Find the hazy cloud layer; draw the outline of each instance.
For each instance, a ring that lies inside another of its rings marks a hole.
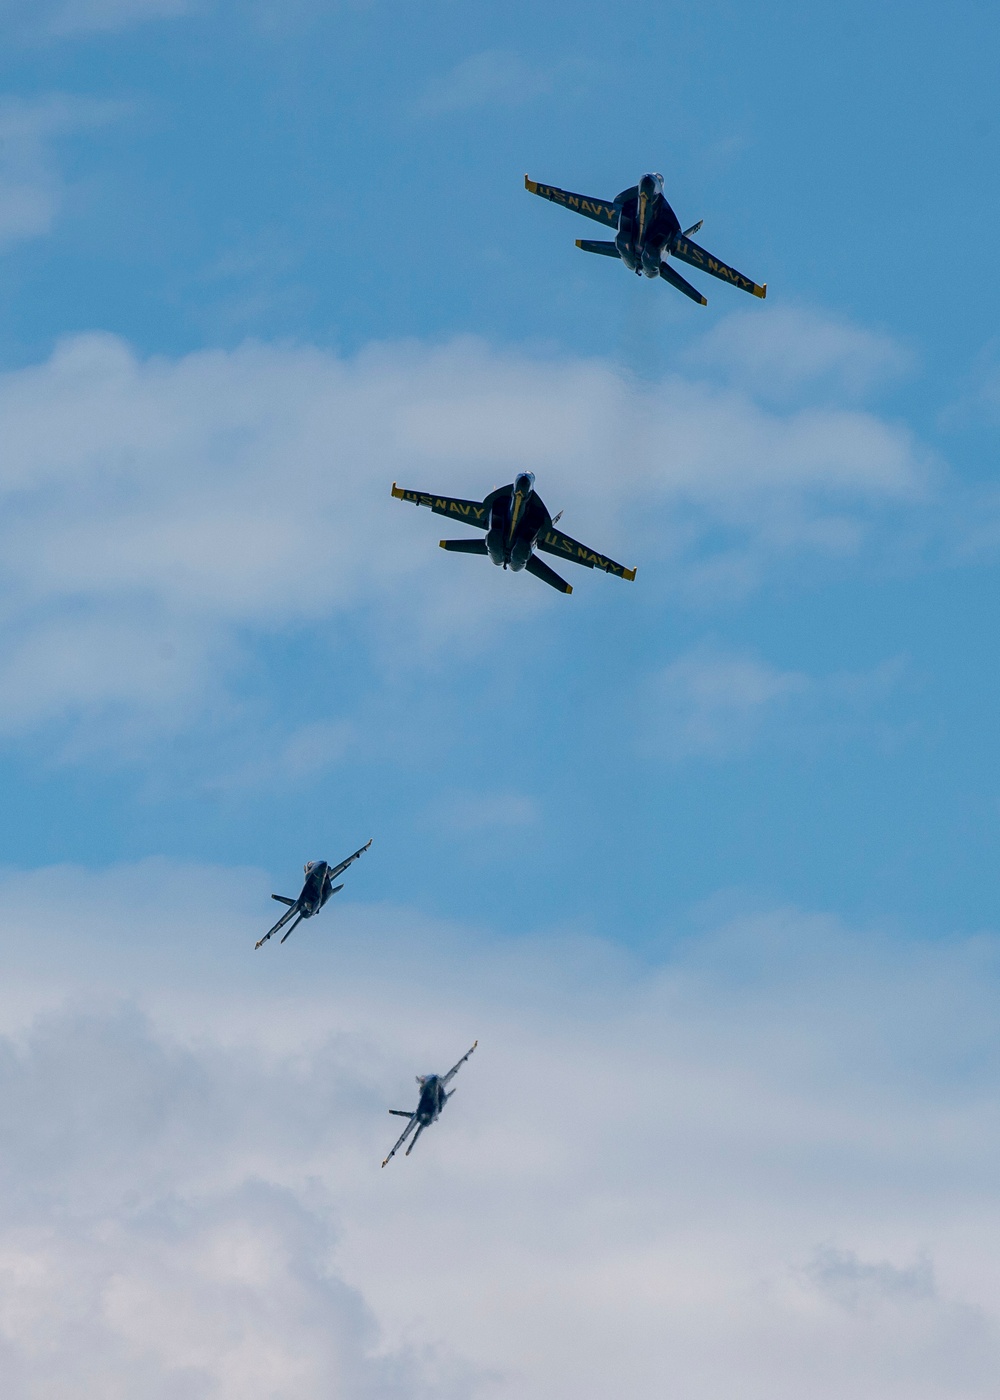
[[[522,467],[537,471],[539,489],[570,533],[641,568],[639,587],[702,599],[744,591],[778,559],[856,554],[876,521],[918,508],[931,490],[927,464],[906,431],[867,412],[827,407],[768,409],[742,389],[676,375],[641,390],[603,361],[538,360],[466,339],[437,349],[417,344],[376,346],[350,360],[310,347],[262,345],[141,361],[115,336],[87,334],[62,342],[47,362],[0,376],[0,576],[0,702],[8,733],[66,717],[175,725],[211,700],[223,703],[226,682],[251,639],[329,627],[336,618],[366,617],[373,637],[392,635],[399,659],[428,642],[480,646],[498,625],[558,602],[518,577],[502,590],[486,569],[464,569],[462,590],[454,589],[455,564],[433,548],[440,531],[430,516],[389,499],[391,481],[469,496],[484,493]]]
[[[691,366],[721,371],[766,401],[785,401],[800,393],[830,399],[859,398],[915,369],[915,354],[892,337],[804,308],[776,305],[764,318],[745,311],[733,314],[717,324],[691,348],[685,358]]]
[[[199,9],[199,0],[0,0],[0,21],[6,21],[31,40],[62,38],[96,32],[115,32],[151,20],[177,17]]]
[[[65,194],[65,182],[60,172],[55,147],[58,139],[78,131],[104,124],[121,113],[121,104],[59,94],[36,99],[0,98],[0,252],[14,244],[47,234],[54,224]]]
[[[548,71],[530,64],[516,53],[503,50],[490,50],[465,58],[446,74],[429,82],[416,107],[418,113],[429,116],[446,114],[478,107],[517,106],[551,91],[559,70]]]
[[[798,671],[780,669],[753,655],[723,651],[705,645],[671,662],[652,679],[647,697],[648,713],[640,728],[649,747],[674,760],[698,756],[720,759],[742,751],[762,739],[819,741],[853,732],[875,731],[888,738],[889,729],[880,710],[906,671],[902,659],[888,660],[869,672],[813,677]]]
[[[703,1400],[734,1392],[753,1400],[840,1400],[848,1391],[878,1400],[987,1399],[1000,1383],[1000,1278],[992,1245],[1000,1210],[994,1163],[1000,1143],[1000,1044],[995,1019],[1000,947],[992,936],[935,947],[791,911],[703,921],[648,967],[599,942],[570,936],[497,944],[471,929],[436,927],[403,910],[345,904],[281,949],[252,950],[271,887],[262,874],[151,864],[98,875],[68,869],[6,876],[1,889],[5,974],[0,1000],[0,1354],[11,1397],[109,1396],[319,1400],[407,1396],[601,1400],[609,1394],[675,1393]],[[415,1073],[448,1066],[479,1036],[447,1114],[409,1159],[378,1167],[394,1133],[386,1109],[411,1103]]]

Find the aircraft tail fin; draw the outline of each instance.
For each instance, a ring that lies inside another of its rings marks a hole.
[[[410,1119],[413,1115],[411,1111],[397,1110],[388,1110],[389,1113],[394,1116],[402,1116]]]
[[[576,246],[584,251],[616,258],[620,258],[620,254],[614,241],[584,240],[576,240]]]
[[[660,265],[660,276],[664,280],[700,305],[707,305],[707,299],[691,284],[664,261]]]
[[[698,222],[682,232],[682,237],[686,238],[700,230],[705,220],[699,220]]]
[[[294,899],[276,894],[272,894],[271,897],[274,901],[280,902],[290,907],[293,907],[296,901]]]
[[[571,586],[552,569],[533,553],[529,558],[525,566],[527,572],[565,594],[571,594],[573,590]]]
[[[488,550],[485,540],[473,539],[465,539],[461,540],[440,540],[440,547],[448,551],[480,555],[488,555]]]
[[[340,891],[344,888],[344,884],[342,883],[335,886],[330,889],[329,894],[331,895]]]

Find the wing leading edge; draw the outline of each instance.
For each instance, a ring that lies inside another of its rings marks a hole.
[[[539,537],[537,548],[561,558],[570,560],[585,567],[596,568],[630,581],[635,579],[636,568],[629,569],[613,560],[594,551],[560,531],[551,527]]]
[[[332,868],[328,868],[327,877],[331,881],[346,870],[351,864],[370,848],[373,838],[363,846],[336,866]]]
[[[619,219],[619,212],[613,203],[595,197],[585,196],[533,181],[525,174],[525,187],[528,191],[588,217],[617,230]]]
[[[452,498],[400,488],[393,482],[391,493],[394,498],[429,508],[435,513],[484,529],[489,529],[489,512],[483,502],[470,501],[459,498]]]
[[[441,1081],[443,1085],[447,1085],[456,1074],[460,1068],[471,1056],[477,1047],[478,1043],[478,1038],[469,1050],[452,1068],[447,1074],[443,1076]]]

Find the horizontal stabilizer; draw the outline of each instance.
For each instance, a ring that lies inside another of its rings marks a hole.
[[[604,224],[617,230],[619,221],[618,210],[614,203],[595,197],[585,196],[532,181],[525,174],[525,188],[530,192],[552,201]]]
[[[682,234],[677,234],[670,243],[669,250],[673,255],[683,261],[762,299],[766,296],[766,284],[759,285],[735,269],[722,262]]]
[[[340,891],[344,888],[344,884],[338,884],[330,889],[329,894],[331,895]]]
[[[440,540],[440,547],[449,551],[480,555],[488,555],[486,540],[471,539],[464,540]]]
[[[525,566],[527,572],[565,594],[571,594],[573,590],[571,586],[533,553],[529,558]]]
[[[585,251],[617,258],[621,257],[614,241],[580,240],[576,240],[576,246]]]
[[[460,498],[452,498],[400,488],[393,482],[391,493],[394,498],[407,501],[416,505],[430,508],[433,512],[459,520],[463,523],[485,529],[489,528],[489,513],[482,502],[471,501]]]
[[[664,261],[660,265],[660,272],[661,278],[700,305],[707,305],[707,299],[691,284]]]
[[[294,906],[296,902],[294,899],[272,893],[271,898],[276,901],[280,902],[290,907]]]

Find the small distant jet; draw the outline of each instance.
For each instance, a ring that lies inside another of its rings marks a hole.
[[[707,299],[668,264],[667,258],[672,256],[760,298],[766,297],[766,284],[761,285],[716,258],[689,238],[702,227],[702,220],[682,232],[679,220],[663,193],[663,176],[657,172],[644,174],[638,185],[622,191],[613,202],[581,195],[532,181],[525,175],[525,189],[617,230],[614,241],[577,240],[575,245],[585,251],[621,259],[631,271],[649,278],[660,277],[697,303],[707,305]]]
[[[417,1076],[416,1081],[420,1089],[420,1097],[416,1111],[389,1110],[390,1114],[410,1119],[389,1155],[382,1162],[383,1169],[416,1128],[416,1132],[404,1155],[409,1156],[423,1130],[435,1122],[454,1090],[447,1092],[446,1087],[461,1067],[471,1056],[478,1044],[477,1039],[468,1052],[444,1075]]]
[[[495,565],[514,571],[524,570],[565,594],[573,593],[572,587],[533,553],[536,548],[586,567],[601,569],[627,580],[634,580],[636,571],[595,552],[554,528],[562,512],[553,519],[541,499],[534,491],[534,474],[521,472],[513,483],[496,489],[479,502],[433,495],[392,486],[392,497],[427,507],[433,511],[487,531],[485,539],[440,540],[440,547],[449,551],[488,556]]]
[[[304,865],[305,881],[297,900],[272,893],[272,899],[289,906],[287,910],[275,924],[254,946],[258,949],[294,917],[294,920],[279,942],[284,942],[302,919],[307,919],[318,913],[330,896],[343,888],[343,884],[333,886],[332,881],[342,873],[372,845],[372,838],[368,843],[337,865],[332,867],[325,861],[310,861]]]

